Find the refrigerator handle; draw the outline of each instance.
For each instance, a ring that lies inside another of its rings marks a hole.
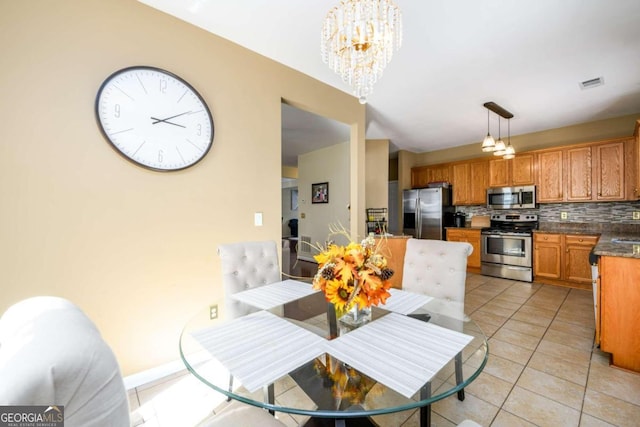
[[[421,237],[422,226],[421,222],[421,211],[420,207],[421,205],[419,196],[416,200],[416,207],[415,211],[416,219],[415,223],[416,231],[415,229],[416,238],[420,239]]]

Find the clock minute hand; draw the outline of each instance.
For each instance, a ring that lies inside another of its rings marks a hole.
[[[187,111],[182,113],[163,119],[160,119],[152,117],[151,118],[151,119],[156,121],[151,124],[156,124],[160,122],[164,122],[171,123],[166,121],[186,114],[190,114],[191,112],[192,111]]]
[[[164,123],[180,127],[186,128],[186,126],[168,121],[168,119],[160,119],[153,117],[151,117],[152,120],[156,120],[151,124]]]

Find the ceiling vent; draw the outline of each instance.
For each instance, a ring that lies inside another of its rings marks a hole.
[[[579,83],[581,89],[588,89],[603,85],[604,81],[603,77],[597,77],[597,78],[586,80]]]

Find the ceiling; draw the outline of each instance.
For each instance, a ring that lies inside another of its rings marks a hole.
[[[390,139],[393,151],[400,149],[423,152],[480,142],[486,133],[487,111],[482,104],[492,100],[514,114],[510,124],[512,136],[640,112],[640,0],[539,0],[526,2],[503,0],[394,0],[403,13],[403,46],[396,53],[368,99],[366,138],[371,139]],[[139,0],[351,94],[350,88],[321,61],[319,43],[322,20],[337,1],[265,0]],[[285,149],[305,150],[310,140],[327,141],[331,144],[344,141],[345,126],[327,127],[332,122],[290,107],[283,107],[283,138]],[[599,77],[604,78],[604,85],[582,90],[579,83]],[[498,135],[498,116],[491,112],[491,134]],[[506,134],[506,122],[502,119],[502,136]]]

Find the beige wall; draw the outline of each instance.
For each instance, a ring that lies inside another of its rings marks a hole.
[[[365,159],[366,181],[365,189],[366,199],[365,204],[367,208],[388,208],[388,192],[389,170],[389,139],[382,139],[380,140],[366,140],[366,161]]]
[[[341,225],[349,230],[350,225],[350,150],[349,143],[345,142],[298,156],[299,226],[299,236],[309,236],[312,245],[323,245],[329,238],[329,225]],[[328,182],[329,197],[327,203],[312,203],[312,184]],[[316,250],[309,247],[300,247],[298,251],[298,257],[312,261],[309,254],[315,254]],[[330,238],[338,243],[343,244],[348,242],[335,237]]]
[[[182,325],[203,305],[221,296],[219,261],[215,249],[224,242],[281,238],[281,99],[286,99],[308,110],[352,125],[351,188],[352,206],[364,216],[364,178],[364,107],[353,97],[132,0],[69,0],[57,1],[0,1],[0,54],[4,65],[0,71],[0,118],[0,196],[0,269],[3,281],[0,312],[24,297],[46,294],[65,296],[79,305],[93,319],[114,350],[125,375],[178,359],[178,338]],[[215,120],[215,142],[207,157],[193,168],[173,173],[157,173],[135,166],[114,152],[100,134],[94,115],[94,101],[99,86],[110,73],[130,65],[151,65],[172,71],[190,82],[207,101]],[[264,213],[264,227],[253,227],[253,213]]]

